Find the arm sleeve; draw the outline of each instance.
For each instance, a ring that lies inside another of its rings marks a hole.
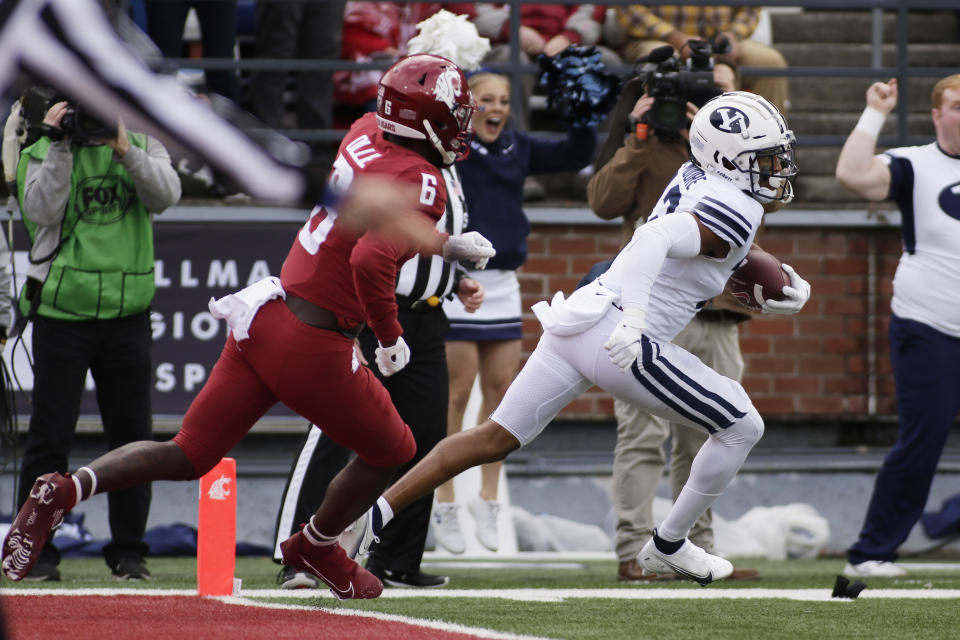
[[[647,39],[664,40],[668,34],[676,30],[674,26],[660,18],[644,5],[630,5],[626,7],[617,7],[618,20],[628,36],[637,39]]]
[[[70,192],[73,157],[69,140],[62,140],[51,144],[42,162],[23,155],[21,161],[29,162],[23,187],[23,215],[39,226],[55,226],[63,220]]]
[[[701,248],[699,227],[694,216],[686,212],[679,212],[655,218],[637,229],[632,239],[617,258],[616,262],[627,260],[625,272],[630,277],[624,277],[621,292],[621,302],[624,309],[631,306],[646,310],[653,284],[661,270],[666,258],[688,259],[698,256]]]
[[[388,240],[372,232],[368,232],[359,239],[351,252],[350,261],[356,293],[366,313],[369,325],[380,342],[384,344],[396,340],[403,332],[397,318],[397,309],[395,293],[395,286],[399,263],[407,253],[407,247]]]
[[[638,179],[656,157],[656,151],[659,147],[659,142],[654,136],[641,141],[631,135],[624,144],[614,155],[611,160],[598,171],[588,182],[587,191],[588,204],[598,217],[608,220],[629,215],[635,202]]]
[[[0,327],[6,330],[8,334],[13,322],[12,293],[12,281],[10,267],[11,261],[11,257],[5,231],[0,226]]]
[[[149,136],[146,151],[132,145],[120,161],[132,178],[138,196],[149,212],[159,213],[178,202],[181,194],[181,185],[179,177],[172,165],[168,152],[160,142]]]
[[[531,138],[531,144],[530,165],[527,172],[532,174],[579,170],[591,162],[596,145],[597,135],[595,127],[571,127],[565,140],[555,141]]]

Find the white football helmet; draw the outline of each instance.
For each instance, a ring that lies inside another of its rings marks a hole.
[[[761,96],[749,92],[737,91],[725,93],[710,100],[700,108],[691,125],[689,135],[693,161],[705,171],[729,181],[762,203],[778,200],[788,203],[793,197],[792,179],[798,173],[794,158],[795,137],[779,110]]]

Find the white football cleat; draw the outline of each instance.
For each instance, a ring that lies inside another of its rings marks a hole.
[[[857,564],[847,563],[843,571],[844,575],[850,577],[874,577],[878,578],[889,577],[898,577],[906,575],[907,571],[894,563],[889,561],[868,560]]]
[[[379,535],[381,527],[375,526],[375,521],[380,519],[374,517],[373,513],[378,507],[374,505],[351,525],[341,533],[339,541],[349,558],[353,559],[359,556],[367,556],[372,543],[379,542]]]
[[[454,503],[435,502],[432,515],[434,534],[437,544],[453,554],[462,554],[465,550],[465,542],[457,514],[458,506]]]
[[[499,546],[498,514],[502,506],[496,501],[488,501],[478,497],[468,503],[468,509],[475,521],[475,530],[476,536],[481,545],[491,551],[497,551]]]
[[[733,565],[725,559],[708,553],[701,548],[693,544],[689,539],[685,539],[682,546],[675,552],[670,554],[659,551],[652,537],[643,547],[637,559],[644,569],[658,574],[669,573],[674,573],[682,577],[696,582],[703,586],[730,576],[733,571]]]

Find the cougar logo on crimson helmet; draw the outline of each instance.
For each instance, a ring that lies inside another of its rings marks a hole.
[[[461,81],[461,74],[456,70],[452,68],[447,68],[444,72],[439,75],[434,86],[433,93],[437,100],[446,104],[448,108],[453,109],[455,104],[456,98],[460,96],[462,92]]]

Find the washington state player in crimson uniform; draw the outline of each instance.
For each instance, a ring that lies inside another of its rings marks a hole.
[[[339,534],[368,508],[389,482],[396,468],[414,456],[415,444],[409,428],[400,419],[386,390],[367,367],[362,367],[354,354],[353,337],[366,322],[378,338],[377,365],[386,377],[402,369],[411,356],[398,325],[394,288],[399,265],[423,248],[398,235],[359,230],[338,215],[336,206],[317,206],[295,240],[278,279],[271,277],[210,305],[213,314],[227,319],[230,330],[226,344],[206,384],[192,403],[176,436],[169,442],[141,441],[114,450],[72,474],[40,476],[13,524],[3,547],[3,572],[14,581],[26,576],[50,533],[77,502],[92,495],[156,480],[192,480],[209,471],[278,400],[316,424],[323,424],[325,435],[359,454],[330,484],[324,501],[309,523],[281,545],[284,563],[317,576],[340,598],[372,598],[383,590],[379,580],[347,557],[338,543]],[[449,59],[419,54],[396,62],[381,79],[377,114],[360,117],[343,140],[328,184],[332,192],[346,193],[344,204],[350,204],[350,186],[357,177],[373,177],[410,185],[417,194],[419,211],[434,225],[444,211],[446,195],[438,167],[451,164],[467,149],[473,103],[463,73]],[[470,233],[449,238],[438,236],[434,251],[448,260],[484,261],[495,253],[483,236]]]

